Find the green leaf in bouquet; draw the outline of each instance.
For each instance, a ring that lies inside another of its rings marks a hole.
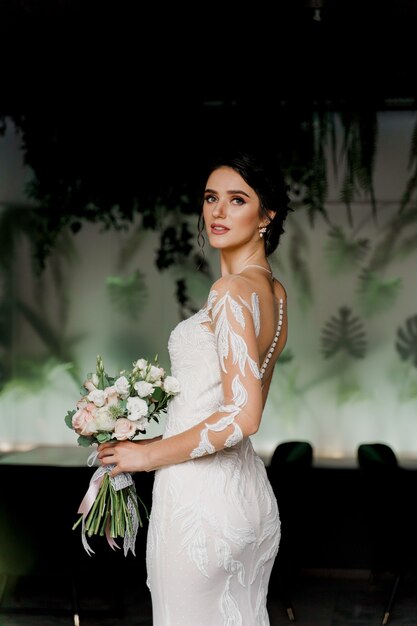
[[[76,410],[72,410],[68,411],[64,419],[66,425],[71,429],[73,429],[72,420],[73,415],[76,413]]]
[[[104,390],[107,387],[111,386],[111,384],[107,375],[108,374],[104,374],[101,380],[102,380],[103,388]]]
[[[78,445],[82,446],[83,447],[88,447],[94,443],[95,442],[95,438],[91,436],[88,436],[80,435],[77,440]]]
[[[148,415],[151,415],[155,410],[155,403],[151,403],[148,408]]]
[[[121,410],[121,412],[124,412],[126,410],[127,406],[127,398],[119,401],[119,406]]]
[[[99,432],[96,436],[97,441],[100,443],[104,443],[111,440],[111,434],[107,432]]]
[[[158,402],[163,398],[165,392],[163,391],[161,387],[155,387],[154,391],[152,394],[152,398]]]
[[[172,396],[167,396],[169,395],[165,394],[160,402],[159,401],[158,408],[159,410],[163,410],[167,407],[168,403]]]

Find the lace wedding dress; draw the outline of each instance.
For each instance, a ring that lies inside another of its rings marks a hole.
[[[277,504],[266,474],[264,463],[256,454],[248,437],[243,438],[237,420],[238,413],[247,402],[247,379],[262,379],[279,338],[283,317],[283,300],[278,303],[278,327],[274,339],[260,369],[250,354],[246,334],[251,331],[253,337],[259,337],[261,314],[258,295],[254,291],[248,300],[230,290],[221,295],[212,289],[206,306],[190,318],[179,323],[171,333],[168,345],[173,375],[180,381],[181,391],[169,404],[164,438],[174,435],[202,422],[200,446],[191,452],[189,461],[164,467],[156,471],[147,544],[148,585],[151,591],[153,610],[153,626],[269,626],[266,604],[268,583],[274,559],[278,551],[280,526]],[[234,426],[234,430],[225,442],[223,450],[210,454],[210,431],[222,431],[226,424]],[[211,426],[204,423],[204,419],[220,409],[227,415]],[[224,389],[230,379],[234,402],[224,407]]]

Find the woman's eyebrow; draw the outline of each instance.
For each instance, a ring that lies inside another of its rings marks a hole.
[[[241,194],[249,198],[250,198],[249,194],[242,190],[228,190],[227,193],[231,195],[236,194]],[[205,191],[205,193],[217,193],[215,190],[208,188]]]

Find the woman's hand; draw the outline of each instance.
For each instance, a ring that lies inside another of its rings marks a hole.
[[[147,444],[151,444],[152,440],[143,440],[141,441],[129,441],[107,442],[98,446],[98,458],[102,466],[113,464],[116,466],[109,472],[112,477],[124,472],[150,471],[150,466],[148,461]]]

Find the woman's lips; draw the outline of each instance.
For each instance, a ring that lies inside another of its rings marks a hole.
[[[210,228],[212,233],[216,235],[220,235],[225,234],[229,231],[229,229],[221,225],[216,224],[212,224]]]

